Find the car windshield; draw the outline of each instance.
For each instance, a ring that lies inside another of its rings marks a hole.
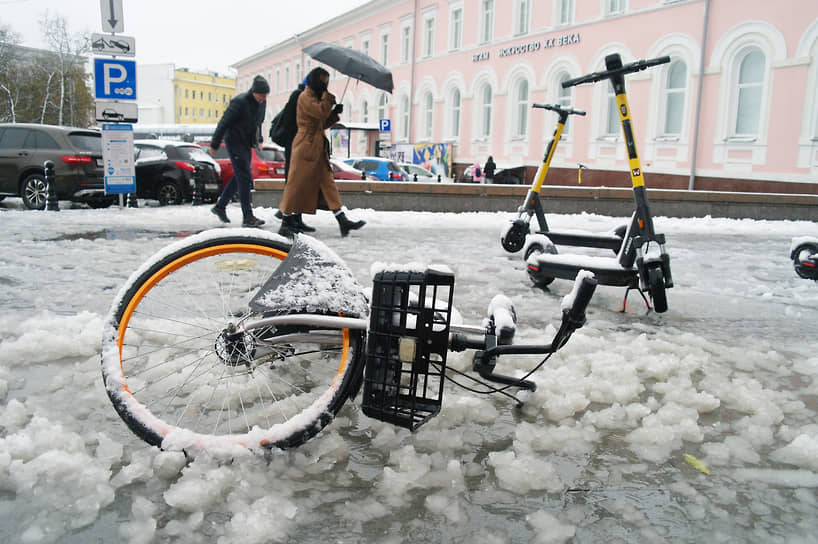
[[[102,143],[101,134],[90,132],[73,132],[68,134],[68,137],[74,147],[79,150],[95,153],[102,153]]]
[[[256,153],[260,159],[268,161],[273,161],[284,162],[284,157],[282,152],[276,149],[268,148],[263,148]]]
[[[394,162],[389,161],[388,165],[388,169],[394,172],[403,173],[405,172]]]
[[[181,156],[186,159],[207,162],[212,162],[212,158],[208,154],[201,146],[190,145],[192,146],[176,146]]]

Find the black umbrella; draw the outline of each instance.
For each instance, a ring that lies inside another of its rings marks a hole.
[[[382,90],[392,93],[394,86],[391,72],[381,64],[362,52],[346,47],[324,42],[318,42],[304,48],[302,51],[314,59],[350,77],[364,82]]]

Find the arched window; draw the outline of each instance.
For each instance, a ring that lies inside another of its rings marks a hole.
[[[369,121],[369,116],[368,103],[365,99],[362,103],[361,112],[361,122],[364,123],[368,123]]]
[[[562,72],[557,79],[557,95],[556,100],[560,107],[565,108],[569,108],[573,106],[573,88],[562,88],[562,82],[569,80],[571,75],[566,72]],[[566,137],[570,127],[570,116],[566,120],[565,127],[563,131],[563,137]]]
[[[403,95],[401,98],[399,111],[400,111],[401,140],[405,141],[409,141],[409,133],[410,125],[409,117],[410,113],[409,106],[409,100],[407,95]]]
[[[605,136],[616,136],[621,133],[617,101],[612,85],[608,84],[606,85],[607,91],[607,112],[604,133]]]
[[[685,62],[681,60],[674,60],[668,68],[664,93],[664,115],[665,115],[663,131],[665,135],[679,136],[682,132],[683,118],[685,108],[686,96],[687,67]]]
[[[388,98],[385,93],[381,93],[380,96],[378,106],[378,119],[387,119],[387,114]]]
[[[431,92],[427,92],[424,96],[424,103],[423,111],[424,115],[423,120],[423,137],[428,140],[432,139],[433,123],[433,96]]]
[[[480,128],[479,135],[482,137],[487,137],[491,135],[492,109],[492,89],[489,84],[485,84],[481,89],[480,98],[480,106],[481,110],[480,114]]]
[[[754,49],[744,55],[739,62],[736,94],[734,120],[734,136],[755,136],[759,135],[760,116],[762,105],[765,66],[766,62],[765,56],[760,50]]]
[[[460,134],[461,103],[460,89],[454,88],[451,94],[450,107],[450,115],[449,136],[453,138],[458,138]]]
[[[527,133],[527,123],[529,112],[529,85],[527,80],[523,79],[519,83],[517,87],[514,120],[514,131],[513,135],[516,137],[524,137]]]

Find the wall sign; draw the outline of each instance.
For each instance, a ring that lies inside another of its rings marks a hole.
[[[580,33],[572,33],[530,42],[513,46],[500,48],[498,51],[498,56],[503,57],[528,53],[536,52],[541,50],[570,45],[580,43]],[[477,62],[489,60],[490,56],[489,51],[484,51],[473,55],[473,62]]]

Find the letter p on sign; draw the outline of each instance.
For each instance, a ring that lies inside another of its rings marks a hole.
[[[95,99],[118,99],[132,100],[136,99],[136,74],[135,61],[129,60],[94,58],[95,86]]]

